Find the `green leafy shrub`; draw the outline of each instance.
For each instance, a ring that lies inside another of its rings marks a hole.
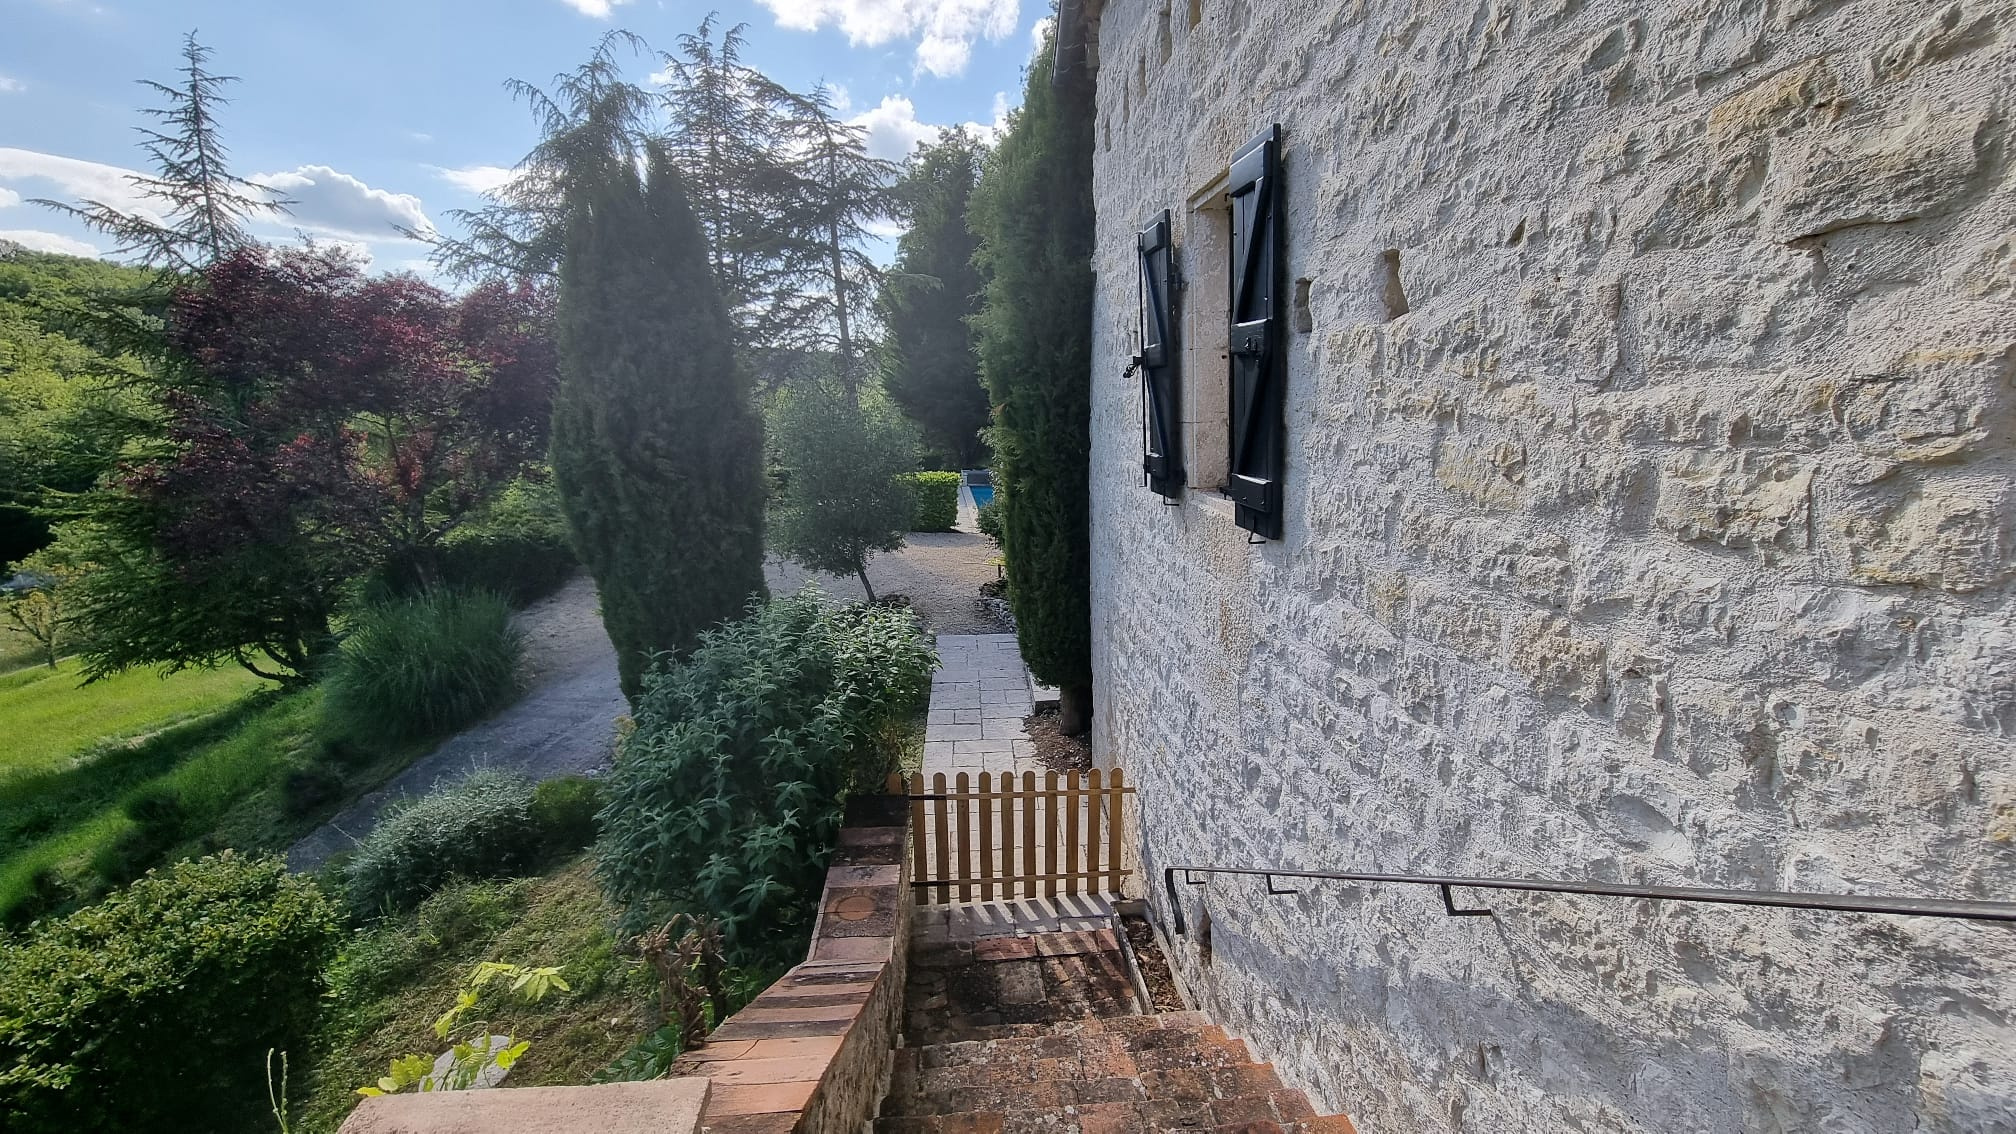
[[[518,668],[523,652],[522,635],[511,625],[509,604],[494,593],[435,588],[412,597],[367,606],[357,615],[327,683],[326,714],[333,733],[361,740],[399,742],[444,735],[476,720],[510,699],[516,693]]]
[[[519,607],[554,591],[578,569],[578,562],[568,542],[564,517],[552,481],[521,480],[508,487],[476,517],[451,533],[437,553],[437,577],[446,585],[501,594]]]
[[[321,972],[337,938],[337,917],[329,902],[310,881],[289,875],[280,859],[247,860],[228,852],[156,871],[93,906],[0,943],[0,1106],[10,1132],[101,1130],[211,1130],[237,1127],[267,1107],[263,1060],[269,1047],[301,1053],[322,994]]]
[[[531,805],[532,819],[544,837],[546,848],[555,853],[575,852],[592,845],[597,835],[597,814],[604,805],[605,797],[598,781],[586,777],[570,776],[543,781],[534,788]]]
[[[871,606],[829,607],[811,590],[754,608],[751,616],[710,633],[684,664],[650,673],[610,780],[598,849],[598,876],[634,931],[661,924],[677,913],[718,917],[729,956],[739,963],[760,963],[803,937],[848,790],[871,786],[890,766],[892,753],[877,744],[892,719],[908,716],[928,690],[934,658],[909,610]]]
[[[915,502],[911,530],[922,532],[941,532],[953,530],[957,520],[960,473],[940,471],[926,471],[910,474]]]
[[[540,832],[531,815],[533,787],[524,777],[483,769],[452,785],[439,788],[384,817],[358,847],[346,868],[345,881],[350,909],[360,917],[409,908],[453,878],[509,877],[535,865],[541,848]]]
[[[989,501],[977,509],[977,525],[981,533],[994,541],[1000,547],[1003,538],[1004,494],[998,485]]]

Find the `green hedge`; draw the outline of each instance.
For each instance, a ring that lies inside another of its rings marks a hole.
[[[267,1109],[265,1058],[269,1047],[289,1051],[295,1068],[308,1064],[307,1039],[322,997],[322,973],[338,938],[337,912],[308,878],[290,875],[278,858],[252,860],[225,853],[151,873],[96,905],[0,942],[0,1113],[13,1134],[91,1130],[214,1130],[240,1128]]]
[[[922,532],[940,532],[953,530],[957,519],[958,497],[960,474],[955,472],[929,471],[910,474],[915,488],[915,503],[911,530]]]

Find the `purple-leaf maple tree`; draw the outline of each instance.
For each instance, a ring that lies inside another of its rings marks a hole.
[[[86,658],[94,675],[142,664],[192,665],[229,660],[288,682],[304,681],[328,643],[330,621],[345,583],[380,568],[426,582],[430,555],[449,531],[543,454],[556,369],[548,291],[494,283],[456,297],[412,275],[371,276],[339,249],[247,247],[220,258],[179,285],[168,307],[150,399],[159,430],[99,496],[95,514],[101,557],[119,567],[88,588]]]

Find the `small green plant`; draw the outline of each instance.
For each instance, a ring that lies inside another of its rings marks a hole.
[[[993,541],[999,547],[1003,539],[1004,497],[1002,489],[997,485],[992,496],[987,503],[977,508],[977,524],[981,533]]]
[[[389,815],[361,842],[346,869],[346,890],[352,912],[360,918],[409,908],[452,879],[506,876],[521,873],[536,863],[541,845],[540,831],[532,815],[533,787],[524,777],[482,769],[456,783],[439,788]]]
[[[33,584],[12,594],[0,597],[0,614],[21,633],[37,644],[47,668],[56,670],[67,629],[66,598],[71,585],[86,569],[53,549],[45,549],[0,572],[0,579],[18,573],[34,580]]]
[[[357,1088],[355,1094],[370,1097],[396,1093],[412,1088],[422,1092],[470,1089],[493,1067],[500,1073],[508,1071],[529,1049],[530,1043],[511,1036],[492,1036],[488,1020],[470,1024],[464,1038],[455,1042],[446,1054],[453,1056],[446,1070],[438,1074],[432,1069],[440,1057],[412,1054],[390,1060],[387,1073],[374,1084]],[[485,987],[507,981],[506,992],[524,1004],[538,1004],[555,991],[571,991],[558,966],[531,967],[499,962],[481,962],[474,967],[459,993],[456,1002],[434,1022],[433,1029],[438,1039],[447,1040],[478,1005]]]
[[[943,532],[953,530],[957,520],[960,473],[946,471],[925,471],[908,475],[913,487],[915,502],[911,530],[921,532]]]
[[[541,832],[548,851],[557,854],[580,851],[594,842],[597,834],[596,816],[606,801],[599,781],[586,777],[568,776],[542,781],[534,788],[530,807],[532,819]]]
[[[328,680],[325,710],[332,733],[364,741],[401,742],[444,735],[476,720],[510,699],[517,692],[517,673],[523,651],[522,635],[511,625],[509,604],[494,593],[435,588],[412,597],[367,606],[356,615]]]

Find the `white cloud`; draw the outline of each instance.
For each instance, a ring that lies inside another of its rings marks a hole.
[[[973,43],[978,39],[999,40],[1012,35],[1019,21],[1019,0],[758,0],[774,14],[778,26],[811,32],[830,25],[836,27],[856,46],[877,46],[901,39],[915,39],[917,69],[941,77],[957,75],[965,70]]]
[[[287,216],[275,219],[314,232],[379,240],[398,239],[397,228],[407,228],[424,233],[433,230],[419,197],[370,187],[361,180],[323,165],[303,165],[292,171],[254,175],[248,180],[273,190],[294,202]]]
[[[906,159],[918,143],[935,138],[938,128],[921,122],[916,117],[914,103],[903,95],[890,95],[884,97],[879,105],[849,120],[851,124],[861,127],[865,130],[865,149],[870,156],[895,161]]]
[[[516,177],[516,170],[491,164],[457,168],[432,167],[435,173],[444,180],[468,192],[479,194],[487,194],[503,186]]]
[[[0,75],[0,93],[16,93],[26,89],[25,84],[20,80],[4,75]]]
[[[0,188],[0,209],[20,204],[23,199],[20,194],[10,189]]]
[[[1031,28],[1031,54],[1032,58],[1041,51],[1046,38],[1055,24],[1055,18],[1047,16],[1037,20]]]
[[[434,141],[434,136],[427,132],[415,130],[410,130],[406,132],[406,136],[410,141],[421,144],[427,144]]]
[[[35,251],[60,253],[86,257],[96,257],[101,254],[96,247],[84,241],[59,234],[36,230],[0,230],[0,244],[13,242]]]
[[[157,221],[163,219],[154,200],[131,182],[136,172],[126,168],[28,150],[0,147],[0,182],[41,182],[33,194],[68,201],[97,200],[124,212],[134,213]]]
[[[614,8],[628,2],[628,0],[561,0],[569,7],[584,15],[598,19],[606,19],[611,15]]]
[[[935,141],[942,126],[922,122],[917,118],[913,102],[904,95],[888,95],[875,107],[847,120],[865,131],[865,148],[869,156],[894,161],[906,160],[920,142]],[[993,99],[993,123],[967,122],[962,124],[970,133],[991,144],[1005,128],[1009,105],[1005,92],[998,92]]]

